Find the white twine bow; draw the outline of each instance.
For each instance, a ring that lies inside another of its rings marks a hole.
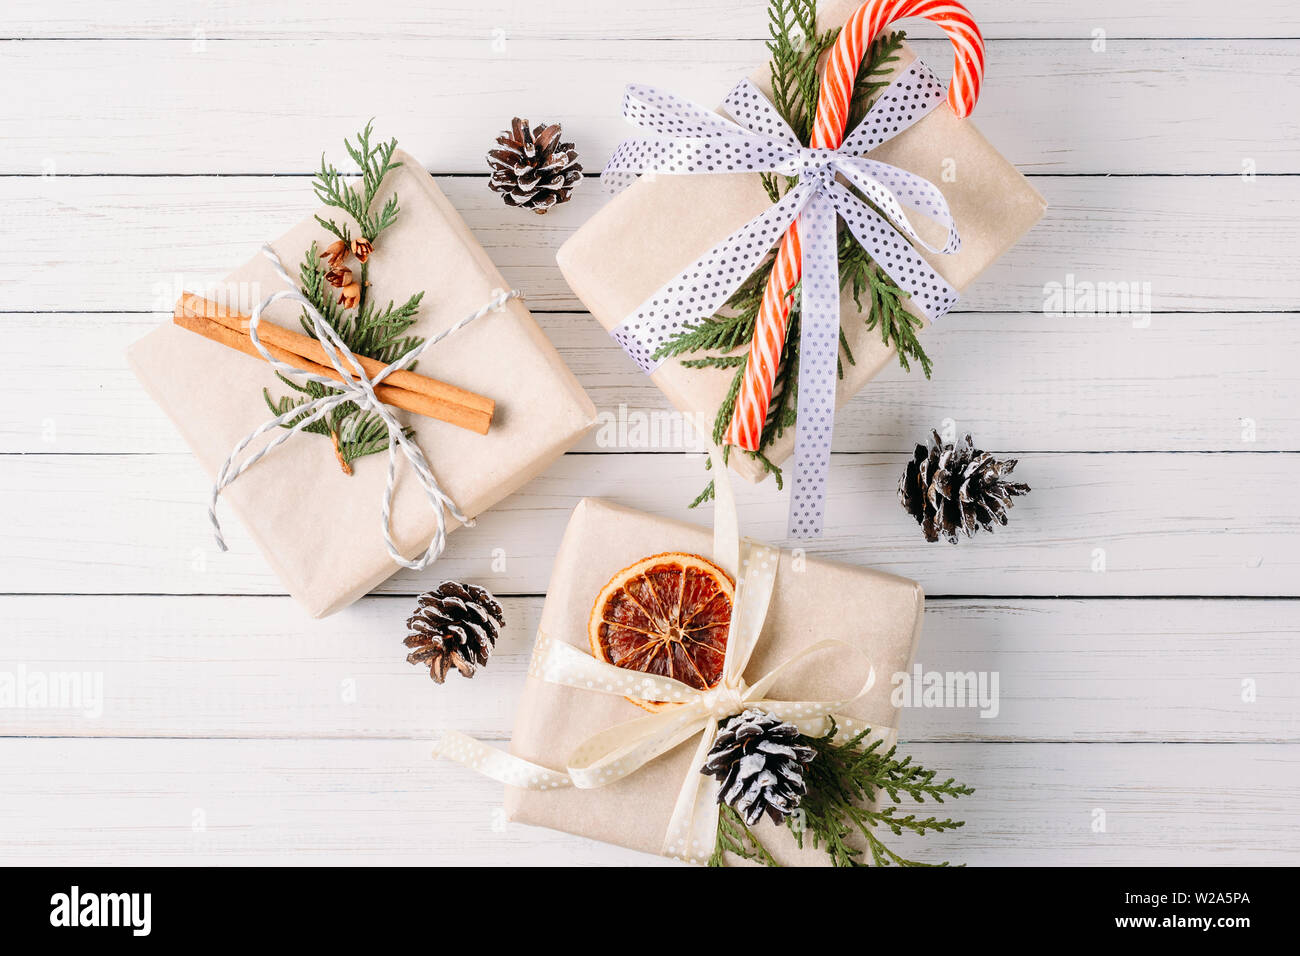
[[[917,59],[882,92],[860,124],[834,150],[805,148],[778,112],[748,79],[739,84],[723,103],[735,122],[686,100],[645,86],[629,86],[625,95],[624,116],[631,124],[662,135],[627,139],[616,150],[601,178],[615,192],[631,184],[639,174],[714,174],[768,172],[799,178],[781,200],[740,228],[661,287],[610,333],[648,375],[662,364],[657,351],[683,328],[717,313],[767,256],[797,217],[802,255],[801,311],[795,464],[788,533],[798,539],[821,534],[838,375],[840,292],[837,244],[837,216],[843,218],[851,234],[931,322],[944,315],[959,296],[911,244],[937,254],[952,254],[960,249],[960,238],[946,201],[935,184],[907,171],[862,155],[911,126],[945,100],[943,84]],[[906,207],[945,227],[945,241],[936,246],[923,239],[907,217]],[[841,178],[868,198],[868,206],[842,182]]]
[[[435,745],[434,755],[456,761],[509,786],[535,790],[600,788],[631,775],[656,758],[698,735],[700,739],[675,803],[662,846],[662,854],[695,863],[705,863],[715,847],[720,782],[699,772],[723,720],[752,706],[797,725],[802,734],[824,735],[833,719],[839,734],[851,735],[867,729],[863,723],[837,713],[864,696],[875,683],[875,670],[868,664],[864,683],[851,697],[825,701],[793,701],[770,698],[768,693],[787,670],[810,656],[831,649],[846,650],[865,659],[861,651],[839,640],[824,640],[808,646],[750,685],[742,677],[760,636],[771,599],[780,557],[780,550],[740,537],[734,499],[719,448],[711,449],[716,485],[714,560],[737,580],[721,680],[715,689],[700,690],[677,680],[620,668],[539,631],[529,675],[548,682],[601,693],[669,703],[677,705],[602,730],[581,743],[568,758],[565,771],[550,770],[456,732],[446,733]],[[896,730],[887,727],[872,727],[871,738],[892,742]]]
[[[262,424],[237,443],[220,469],[212,490],[209,515],[217,545],[223,553],[227,549],[215,509],[221,492],[265,456],[342,403],[351,402],[380,417],[387,429],[389,459],[386,486],[381,506],[382,532],[390,558],[401,566],[421,571],[441,554],[446,544],[446,511],[465,527],[474,524],[441,489],[418,445],[408,437],[390,409],[379,400],[373,390],[394,371],[409,368],[431,347],[478,319],[503,307],[508,301],[521,295],[516,289],[500,293],[480,309],[427,339],[370,377],[341,338],[297,286],[270,245],[262,245],[261,252],[288,287],[263,299],[251,313],[248,332],[255,348],[278,371],[326,386],[334,392],[303,404]],[[258,327],[265,309],[281,299],[300,303],[311,322],[313,332],[343,382],[306,372],[275,358],[260,341]],[[397,452],[400,447],[434,511],[437,526],[433,539],[419,559],[406,559],[398,550],[391,533],[391,506],[396,480]],[[290,427],[240,463],[239,454],[262,434],[292,423]]]

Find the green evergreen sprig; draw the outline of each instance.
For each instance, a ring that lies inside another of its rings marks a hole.
[[[424,292],[417,292],[399,306],[391,300],[381,308],[369,299],[368,256],[360,262],[360,292],[355,306],[343,307],[326,279],[328,271],[317,244],[313,242],[298,268],[301,291],[352,353],[388,364],[423,343],[423,338],[407,334],[416,321]],[[323,159],[312,186],[323,204],[345,211],[371,245],[395,221],[400,208],[394,192],[376,213],[372,208],[385,175],[402,164],[391,160],[397,140],[372,144],[372,126],[369,122],[357,138],[357,146],[345,140],[345,148],[361,170],[359,190]],[[341,468],[349,475],[356,459],[384,451],[389,447],[389,432],[380,416],[350,401],[337,404],[328,414],[302,429],[331,439]],[[264,400],[277,417],[326,396],[340,394],[340,390],[311,381],[298,382],[276,372],[281,382],[298,394],[275,398],[264,388]],[[353,241],[349,224],[316,216],[317,222],[351,248]],[[307,335],[317,336],[305,308],[299,321]],[[309,414],[305,412],[284,423],[284,428],[293,428]]]
[[[949,866],[947,862],[932,864],[907,859],[889,848],[880,837],[883,830],[897,836],[909,833],[921,835],[961,828],[965,821],[900,813],[899,805],[908,800],[919,804],[929,800],[939,803],[974,793],[974,789],[958,783],[952,778],[937,782],[935,772],[912,762],[911,756],[899,758],[896,745],[883,751],[880,739],[863,746],[870,730],[861,731],[842,743],[835,743],[836,728],[832,719],[830,730],[822,737],[802,736],[802,742],[814,748],[816,755],[803,771],[808,790],[796,812],[785,819],[801,850],[807,844],[825,851],[835,866]],[[708,865],[724,866],[727,853],[771,866],[780,865],[732,807],[721,805],[715,848]],[[865,861],[858,842],[865,842],[871,862]]]
[[[819,33],[816,23],[816,0],[771,0],[768,11],[769,25],[769,39],[766,44],[770,57],[772,103],[804,145],[808,144],[814,122],[820,86],[818,60],[833,44],[839,33],[839,28]],[[780,197],[773,195],[774,202]]]
[[[325,279],[326,271],[314,242],[299,268],[303,291],[352,353],[372,358],[384,364],[391,363],[422,343],[422,338],[406,334],[418,318],[419,307],[424,295],[423,291],[415,293],[398,307],[391,299],[382,309],[365,297],[351,314],[334,300]],[[307,334],[313,334],[312,324],[304,309],[299,321]]]
[[[730,853],[743,859],[758,861],[767,866],[776,867],[781,866],[755,836],[736,810],[726,804],[720,804],[719,809],[719,818],[715,848],[708,862],[709,867],[725,867],[725,854]]]
[[[816,0],[771,0],[768,12],[772,103],[806,146],[810,139],[821,82],[818,61],[838,38],[839,28],[819,32],[816,25]],[[748,356],[739,350],[748,349],[774,260],[771,255],[733,295],[719,313],[680,330],[655,352],[656,359],[694,355],[681,361],[685,367],[732,369],[733,379],[715,417],[712,439],[719,446],[733,412]],[[869,329],[879,331],[883,344],[895,348],[904,371],[917,362],[928,379],[933,368],[917,337],[923,322],[903,307],[908,295],[883,271],[841,223],[838,248],[841,288],[850,292]],[[764,453],[795,422],[797,401],[799,304],[800,288],[796,286],[781,359],[775,376],[772,400],[757,451],[744,451],[782,485],[781,470]],[[893,31],[878,38],[863,58],[854,85],[848,123],[850,129],[860,122],[881,90],[888,86],[905,34]],[[765,172],[761,178],[772,202],[777,201],[797,180]],[[838,373],[843,376],[843,363],[856,364],[842,329]],[[712,480],[691,504],[691,508],[714,497]],[[723,446],[724,457],[730,456],[731,446]]]
[[[342,210],[355,221],[363,237],[373,242],[380,233],[394,222],[399,210],[397,195],[390,196],[378,213],[372,212],[373,201],[386,174],[402,164],[391,159],[397,145],[397,140],[371,145],[373,120],[358,134],[356,147],[346,140],[343,145],[361,171],[361,191],[351,184],[337,168],[327,162],[323,154],[313,185],[317,197],[323,204]],[[339,224],[333,219],[325,219],[318,215],[317,222],[341,240],[350,244],[353,238],[347,223]]]

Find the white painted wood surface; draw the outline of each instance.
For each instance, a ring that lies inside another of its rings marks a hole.
[[[140,619],[136,596],[70,596],[57,600],[30,595],[0,598],[0,614],[13,625],[6,651],[33,671],[103,673],[103,693],[98,706],[31,710],[15,714],[17,729],[30,736],[305,738],[371,737],[425,739],[438,729],[454,729],[489,739],[506,739],[513,717],[515,696],[526,668],[543,598],[505,598],[508,623],[489,666],[471,681],[434,685],[405,663],[394,622],[408,613],[409,598],[375,595],[326,620],[309,624],[291,600],[281,597],[158,597],[149,599],[150,617]],[[982,718],[980,708],[908,708],[902,728],[910,741],[1181,743],[1284,743],[1300,732],[1300,666],[1289,643],[1297,622],[1288,601],[976,599],[931,598],[916,663],[925,671],[958,672],[996,668],[1000,675],[1000,709]],[[1242,681],[1249,679],[1260,689],[1254,702],[1242,700]]]
[[[918,580],[931,595],[1202,595],[1300,596],[1300,514],[1279,505],[1296,485],[1295,455],[1289,454],[1028,454],[1016,469],[1035,491],[1014,505],[1012,526],[963,545],[927,544],[896,500],[896,489],[907,455],[833,455],[825,535],[813,549],[822,556],[875,567]],[[9,531],[9,546],[0,557],[0,572],[12,591],[26,593],[144,593],[275,594],[283,591],[236,520],[225,531],[230,553],[213,553],[207,513],[210,479],[185,455],[30,455],[11,457],[0,480],[0,520]],[[456,530],[433,576],[474,579],[504,594],[543,593],[568,515],[582,496],[607,497],[655,513],[706,524],[710,512],[692,513],[687,506],[708,479],[699,454],[568,454],[524,489],[480,517],[473,531]],[[745,531],[762,540],[783,540],[788,503],[770,482],[754,486],[737,481],[737,497],[745,512]],[[380,593],[412,594],[424,589],[432,575],[401,572],[378,587]]]
[[[159,174],[312,172],[320,155],[304,152],[300,131],[282,119],[299,111],[311,115],[320,128],[349,127],[383,101],[388,124],[407,131],[403,146],[441,173],[483,173],[485,150],[505,119],[517,113],[561,122],[590,157],[607,157],[626,133],[618,114],[625,82],[649,83],[713,105],[766,56],[761,40],[741,40],[513,39],[497,50],[486,22],[478,38],[360,43],[345,33],[313,40],[110,40],[93,44],[33,40],[15,45],[0,62],[0,84],[27,93],[8,104],[0,131],[7,145],[0,171],[41,174],[50,162],[58,174],[113,172]],[[1291,79],[1290,40],[1107,40],[1106,53],[1093,52],[1087,33],[1072,40],[990,40],[989,70],[975,123],[1027,172],[1107,174],[1143,172],[1236,173],[1250,157],[1264,173],[1290,170],[1300,153],[1300,90]],[[321,62],[346,62],[365,82],[332,84],[313,96],[300,77],[318,73]],[[915,46],[940,72],[950,70],[950,46],[922,25]],[[202,103],[204,136],[183,116]]]
[[[453,38],[490,39],[495,28],[517,37],[583,40],[617,38],[649,40],[766,39],[765,4],[747,0],[640,0],[612,5],[594,0],[569,0],[542,8],[515,0],[372,0],[363,19],[349,0],[317,0],[309,6],[286,5],[269,18],[258,0],[208,0],[196,11],[165,0],[133,0],[110,11],[96,0],[63,0],[53,5],[39,0],[9,0],[2,38],[67,38],[261,39],[291,37],[313,40],[344,35],[370,41],[399,37],[428,42]],[[1205,0],[1149,0],[1137,5],[1128,0],[1095,0],[1085,5],[1065,5],[1055,0],[995,0],[975,11],[986,38],[1075,38],[1099,29],[1119,38],[1296,38],[1295,11],[1289,0],[1244,0],[1229,11]]]
[[[936,367],[932,380],[893,367],[883,372],[856,401],[839,411],[834,446],[840,452],[905,452],[945,418],[975,430],[985,448],[1016,452],[1087,451],[1292,451],[1300,449],[1300,408],[1294,400],[1300,384],[1300,321],[1284,312],[1156,314],[1135,324],[1133,316],[1069,316],[1045,320],[1041,313],[953,313],[924,341]],[[185,446],[170,423],[138,387],[123,358],[127,345],[170,317],[168,313],[116,314],[108,322],[101,313],[9,313],[4,318],[14,395],[0,407],[0,451],[7,453],[76,453],[186,454]],[[636,422],[664,409],[662,394],[629,362],[610,361],[608,335],[585,313],[536,313],[536,317],[609,423]],[[599,429],[575,448],[587,452],[610,450]],[[60,389],[49,390],[50,368],[58,369]],[[50,354],[50,339],[60,342],[59,352]]]
[[[1009,256],[992,266],[957,306],[959,311],[1042,312],[1045,284],[1067,280],[1148,283],[1152,312],[1293,311],[1300,300],[1300,281],[1288,252],[1300,245],[1300,180],[1292,176],[1258,176],[1250,180],[1229,176],[1036,177],[1033,182],[1053,207]],[[0,278],[6,307],[18,311],[170,311],[179,288],[219,280],[250,257],[248,248],[281,234],[313,201],[309,177],[171,176],[45,177],[0,177],[0,195],[15,230],[28,238],[25,270],[7,270]],[[532,309],[581,310],[554,263],[554,250],[606,200],[597,182],[587,179],[570,203],[543,217],[504,219],[499,199],[476,177],[444,178],[439,182],[509,280],[525,288]]]
[[[27,739],[0,739],[0,823],[6,834],[5,861],[45,864],[55,860],[153,864],[493,864],[505,866],[571,864],[656,865],[666,860],[536,828],[502,822],[500,785],[430,761],[431,740]],[[918,859],[959,859],[971,864],[1106,865],[1140,862],[1171,865],[1285,864],[1294,862],[1294,847],[1278,837],[1294,824],[1294,781],[1300,773],[1300,747],[1272,745],[1087,745],[913,744],[916,760],[943,768],[980,790],[956,805],[967,826],[948,835],[895,844]],[[1105,832],[1093,832],[1097,811],[1104,811]]]
[[[565,122],[594,172],[624,131],[616,110],[624,81],[658,82],[711,103],[762,55],[762,0],[376,1],[364,21],[342,0],[266,7],[247,0],[212,0],[195,11],[164,1],[10,0],[0,36],[0,85],[13,92],[0,111],[0,202],[9,252],[0,259],[0,309],[6,364],[0,432],[0,672],[89,673],[103,680],[98,709],[0,708],[0,862],[657,864],[657,859],[501,821],[499,787],[429,760],[430,741],[445,727],[506,741],[555,545],[574,502],[595,494],[678,517],[702,480],[697,456],[593,438],[453,541],[437,572],[399,575],[345,613],[314,623],[291,603],[232,521],[230,555],[211,550],[203,511],[207,480],[125,369],[121,350],[168,313],[177,288],[216,279],[303,215],[316,154],[373,114],[431,169],[510,281],[525,288],[543,326],[608,417],[667,407],[566,290],[553,250],[604,201],[594,180],[547,218],[511,215],[482,185],[483,144],[516,111]],[[971,708],[908,708],[902,734],[917,757],[979,788],[953,807],[967,828],[908,850],[971,864],[1297,863],[1300,772],[1300,551],[1294,493],[1300,477],[1300,271],[1300,17],[1290,0],[1250,0],[1225,13],[1209,0],[1064,4],[1051,0],[971,0],[990,43],[990,78],[975,121],[1052,202],[1048,217],[928,336],[935,381],[888,371],[839,416],[830,527],[818,553],[915,577],[930,595],[918,661],[925,670],[997,672],[1001,694],[995,718]],[[1004,531],[958,546],[926,546],[892,497],[909,446],[945,418],[1000,453],[1016,454],[1033,489]],[[400,639],[411,596],[443,576],[468,576],[504,594],[511,623],[493,662],[476,680],[436,687],[404,662]],[[1045,283],[1085,280],[1149,283],[1152,315],[1043,315]],[[779,539],[786,505],[771,485],[740,488],[748,531]],[[322,64],[345,57],[366,81],[319,89]],[[917,27],[918,47],[944,72],[948,58],[934,28]]]

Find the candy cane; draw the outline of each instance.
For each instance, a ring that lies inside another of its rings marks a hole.
[[[943,29],[955,48],[954,73],[948,91],[947,104],[960,119],[969,115],[978,98],[984,67],[983,37],[966,7],[950,0],[868,0],[853,14],[837,38],[825,64],[811,139],[811,147],[836,149],[843,140],[855,79],[864,53],[888,24],[913,15],[931,20]],[[758,450],[771,399],[775,376],[784,346],[793,291],[801,275],[801,251],[796,220],[787,231],[779,247],[756,323],[747,365],[724,442],[752,451]]]

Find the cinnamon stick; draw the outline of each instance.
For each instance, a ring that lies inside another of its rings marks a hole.
[[[376,397],[386,404],[442,421],[482,434],[489,430],[494,411],[494,403],[491,399],[409,371],[393,372],[375,388]],[[262,355],[253,344],[247,332],[248,317],[226,310],[217,303],[186,292],[175,306],[174,323],[228,347],[260,359]],[[323,348],[315,340],[264,322],[259,324],[259,339],[273,357],[296,368],[341,382],[345,379],[333,368],[295,350],[304,341],[312,344],[313,357],[326,358]],[[385,366],[375,360],[358,356],[359,362],[368,374],[375,374]],[[419,385],[419,390],[392,382],[400,374],[402,382]]]
[[[438,400],[485,412],[490,418],[494,410],[494,401],[487,397],[408,370],[395,370],[386,377],[383,383],[417,392]],[[309,336],[263,320],[259,325],[259,338],[265,343],[273,344],[322,365],[332,367],[327,354],[320,342]],[[250,317],[224,309],[220,304],[191,293],[183,293],[182,302],[188,311],[210,318],[236,331],[247,332],[251,321]],[[376,375],[385,367],[384,363],[369,357],[357,355],[358,362],[369,377]]]

